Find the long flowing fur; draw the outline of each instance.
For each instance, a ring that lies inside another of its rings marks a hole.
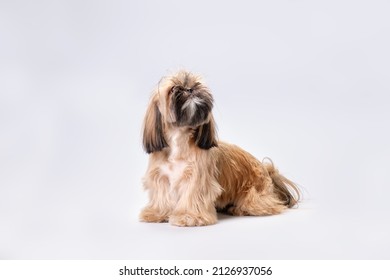
[[[174,225],[181,226],[200,226],[213,224],[217,222],[217,210],[226,212],[232,215],[252,215],[256,216],[277,214],[297,204],[300,198],[300,191],[294,183],[279,173],[272,161],[268,163],[263,163],[247,152],[237,146],[223,142],[218,141],[215,121],[212,114],[213,102],[213,97],[201,78],[186,71],[181,71],[162,80],[158,87],[153,93],[144,119],[143,144],[145,151],[150,154],[149,163],[144,179],[144,187],[149,193],[149,204],[141,211],[140,220],[146,222],[169,222]]]
[[[280,201],[289,208],[295,207],[300,200],[300,192],[298,187],[295,183],[288,179],[284,176],[280,174],[278,170],[274,165],[270,158],[266,158],[262,161],[267,160],[271,163],[265,163],[265,167],[268,173],[272,180],[275,187],[275,191],[278,196]]]

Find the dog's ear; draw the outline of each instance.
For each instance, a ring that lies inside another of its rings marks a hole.
[[[152,98],[147,109],[146,114],[144,119],[143,130],[143,145],[144,149],[147,153],[151,153],[159,151],[168,146],[164,137],[163,129],[162,116],[156,101]]]
[[[218,145],[218,141],[217,137],[216,126],[213,116],[211,114],[209,122],[206,123],[197,128],[194,135],[195,139],[195,143],[199,148],[204,149],[209,149]]]

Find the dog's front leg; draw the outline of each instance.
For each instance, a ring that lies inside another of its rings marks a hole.
[[[195,175],[187,181],[182,182],[180,186],[180,196],[177,204],[169,218],[169,222],[173,225],[180,226],[202,226],[214,224],[217,222],[217,214],[215,206],[215,202],[217,198],[221,193],[221,189],[217,181],[209,177],[207,173],[200,175]]]
[[[147,206],[142,210],[140,216],[140,220],[144,222],[168,222],[169,216],[172,210],[172,203],[169,196],[169,181],[167,177],[159,175],[158,172],[148,172],[144,179],[144,188],[149,191],[149,202]]]

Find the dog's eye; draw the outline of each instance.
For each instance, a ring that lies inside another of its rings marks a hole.
[[[169,92],[169,94],[176,93],[183,90],[184,89],[180,86],[177,85],[173,86]]]
[[[172,94],[176,89],[175,85],[174,87],[173,87],[169,90],[169,94]]]

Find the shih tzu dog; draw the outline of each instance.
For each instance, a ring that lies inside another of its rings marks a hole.
[[[223,142],[217,140],[216,127],[212,113],[213,103],[213,98],[209,90],[200,77],[185,71],[181,71],[173,75],[162,79],[153,93],[145,115],[143,133],[143,145],[146,152],[150,154],[149,163],[143,182],[145,189],[149,191],[150,201],[140,214],[140,220],[146,222],[167,222],[177,226],[201,226],[215,224],[217,220],[217,210],[233,215],[251,215],[256,216],[277,214],[297,204],[300,194],[296,185],[288,179],[281,175],[269,159],[269,163],[262,163],[249,153],[234,145]]]

